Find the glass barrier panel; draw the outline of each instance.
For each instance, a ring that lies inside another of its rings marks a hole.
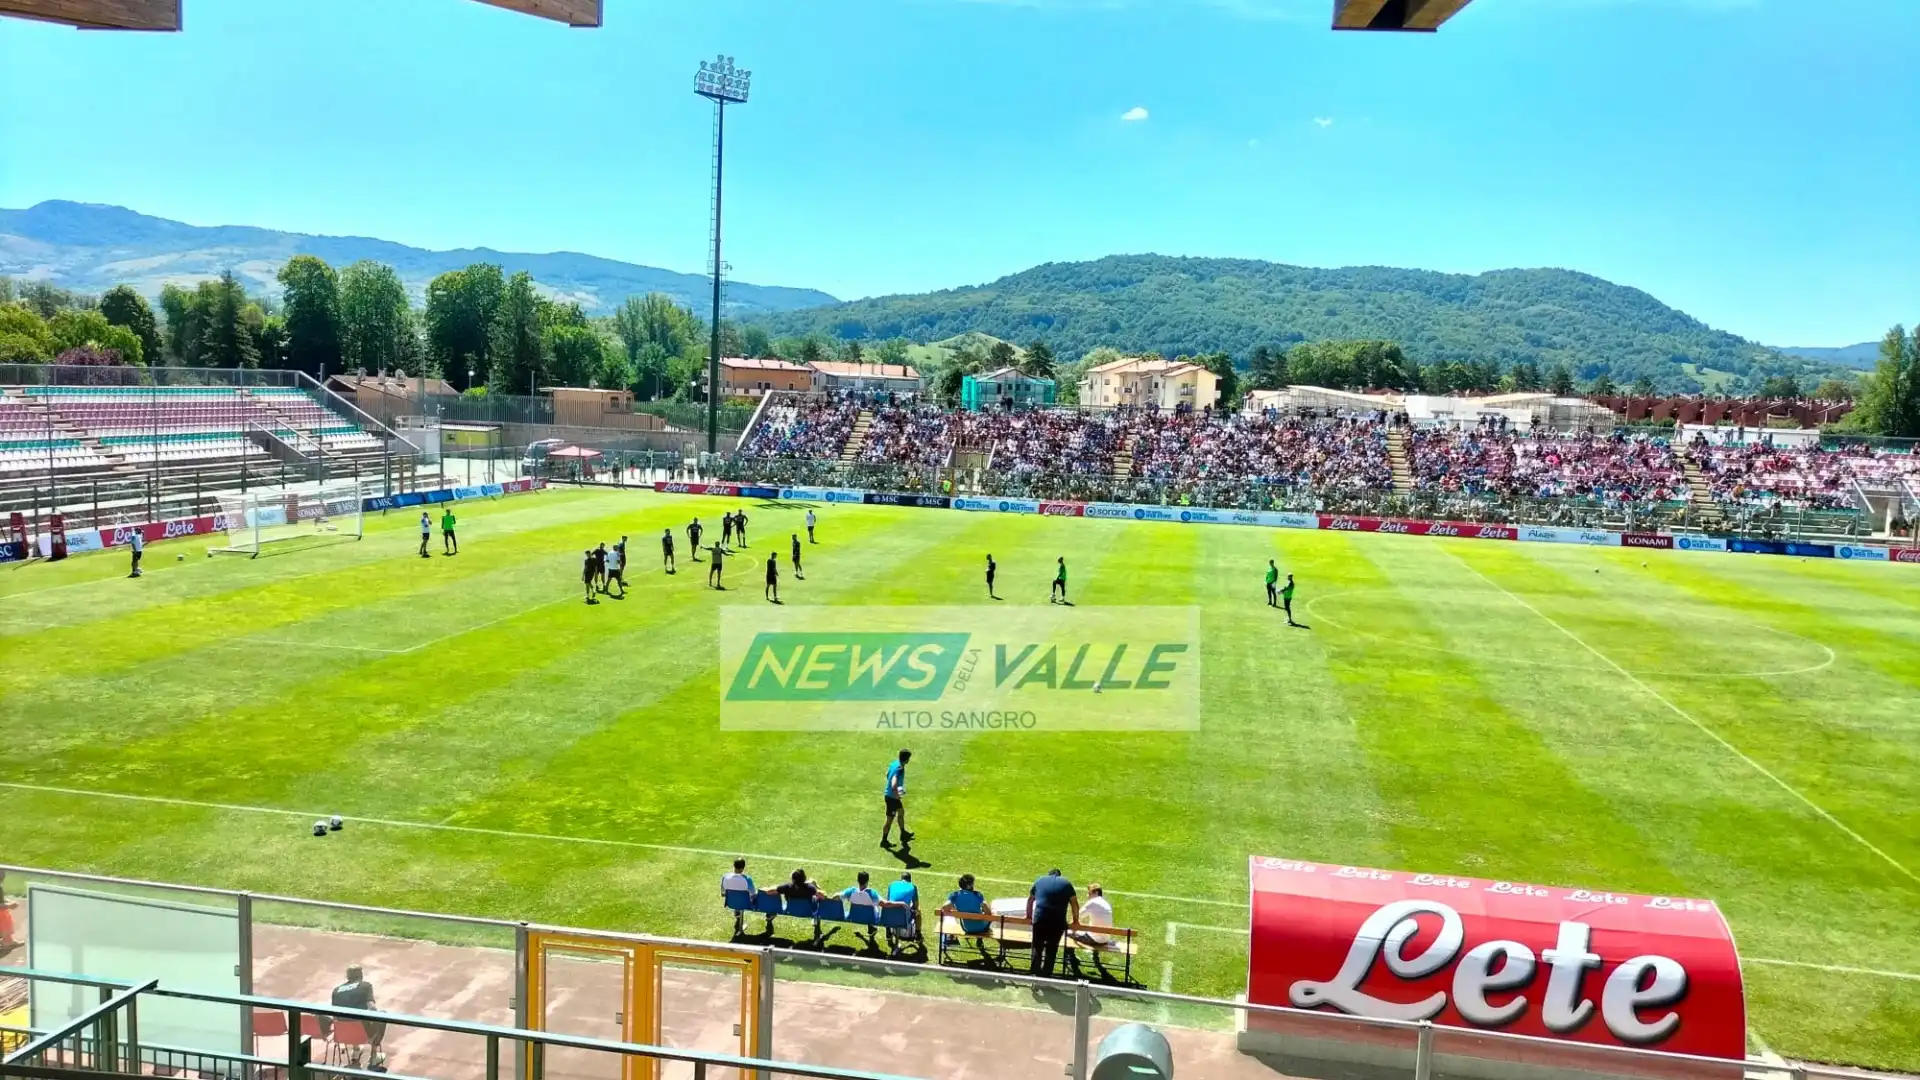
[[[515,931],[509,927],[466,923],[431,917],[380,914],[300,903],[256,900],[253,904],[252,933],[253,993],[259,996],[325,1003],[506,1027],[515,1026]]]
[[[1098,1060],[1103,1041],[1124,1025],[1144,1025],[1166,1038],[1176,1074],[1185,1080],[1274,1080],[1277,1076],[1341,1078],[1364,1075],[1371,1080],[1412,1077],[1417,1032],[1361,1026],[1338,1017],[1309,1013],[1265,1014],[1218,1003],[1159,1000],[1123,987],[1094,985],[1095,1012],[1090,1031],[1089,1071]]]
[[[848,926],[831,935],[818,957],[780,954],[775,967],[773,1053],[778,1059],[822,1066],[929,1077],[977,1076],[1008,1080],[1060,1080],[1073,1061],[1076,991],[1071,983],[1039,988],[1013,983],[992,972],[932,966],[922,971],[872,967],[847,954],[860,947]]]

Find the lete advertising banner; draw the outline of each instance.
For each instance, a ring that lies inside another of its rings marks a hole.
[[[1504,540],[1517,540],[1519,530],[1512,526],[1451,522],[1416,521],[1322,514],[1318,519],[1319,528],[1332,531],[1341,531]]]
[[[1720,910],[1706,900],[1586,890],[1255,857],[1249,861],[1252,893],[1249,999],[1258,1003],[1522,1034],[1569,1041],[1635,1047],[1741,1060],[1747,1052],[1743,984],[1733,940]],[[1287,1017],[1253,1013],[1250,1027],[1293,1031]]]
[[[1517,540],[1525,542],[1559,543],[1595,546],[1620,546],[1620,534],[1603,530],[1540,526],[1522,526],[1517,529]]]

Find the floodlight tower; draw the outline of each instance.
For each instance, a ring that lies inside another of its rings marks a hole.
[[[695,94],[713,101],[715,108],[712,211],[712,302],[708,394],[708,453],[716,453],[718,438],[718,403],[720,388],[722,276],[725,268],[722,258],[722,208],[725,110],[728,104],[746,104],[749,94],[751,71],[736,68],[732,58],[723,54],[710,61],[701,62],[696,78]]]

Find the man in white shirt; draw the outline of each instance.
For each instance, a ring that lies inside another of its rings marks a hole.
[[[816,521],[816,515],[810,507],[806,512],[805,519],[805,524],[809,537],[809,544],[816,543],[814,532]]]
[[[423,558],[430,558],[428,547],[431,534],[431,522],[428,512],[423,510],[420,517],[420,542],[419,555]]]
[[[142,576],[141,563],[144,547],[144,535],[140,528],[136,527],[132,532],[129,543],[131,554],[131,571],[129,577],[137,578]]]
[[[737,857],[732,863],[732,871],[723,875],[721,885],[723,900],[731,893],[744,893],[750,904],[757,891],[752,878],[746,872],[746,859]],[[743,934],[744,919],[745,911],[735,910],[735,936]],[[773,919],[770,914],[766,918],[766,934],[771,936]]]
[[[1112,905],[1105,899],[1101,884],[1093,883],[1088,886],[1088,898],[1081,906],[1077,925],[1084,927],[1110,927],[1115,926]],[[1113,939],[1111,935],[1075,931],[1070,935],[1080,943],[1097,947],[1111,943]]]

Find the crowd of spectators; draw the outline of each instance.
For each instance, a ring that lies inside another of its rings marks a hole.
[[[1413,431],[1408,439],[1408,462],[1415,489],[1451,495],[1586,500],[1615,505],[1684,501],[1688,494],[1684,471],[1671,445],[1665,439],[1609,434],[1561,435],[1537,430],[1523,435],[1503,423],[1484,422],[1470,429],[1435,428]]]
[[[1920,456],[1880,454],[1865,446],[1836,450],[1776,448],[1766,439],[1739,445],[1715,445],[1698,435],[1687,447],[1686,456],[1706,477],[1713,498],[1721,503],[1783,505],[1816,510],[1841,509],[1853,505],[1852,489],[1856,481],[1883,483],[1920,478]]]
[[[922,402],[844,397],[775,402],[742,449],[769,469],[832,472],[863,407],[872,409],[866,440],[845,482],[909,491],[934,490],[944,468],[984,465],[974,489],[986,496],[1367,513],[1371,503],[1396,497],[1388,433],[1403,426],[1412,498],[1447,508],[1449,518],[1498,521],[1491,507],[1558,504],[1644,518],[1687,505],[1690,497],[1687,462],[1704,474],[1712,499],[1729,506],[1783,505],[1794,509],[1845,509],[1853,504],[1853,483],[1920,483],[1920,455],[1878,452],[1865,446],[1835,450],[1774,448],[1767,440],[1720,445],[1698,437],[1681,449],[1660,436],[1522,431],[1495,417],[1470,427],[1415,427],[1401,414],[1231,415],[1204,410],[1108,410],[953,411]]]
[[[853,429],[862,407],[859,399],[844,394],[802,397],[787,397],[768,404],[762,417],[740,450],[743,455],[761,458],[788,459],[833,459],[838,457]]]
[[[1188,486],[1249,482],[1267,487],[1325,490],[1391,488],[1392,477],[1384,419],[1377,415],[1310,418],[1211,414],[1206,412],[1140,413],[1132,417],[1133,475],[1147,481]]]

